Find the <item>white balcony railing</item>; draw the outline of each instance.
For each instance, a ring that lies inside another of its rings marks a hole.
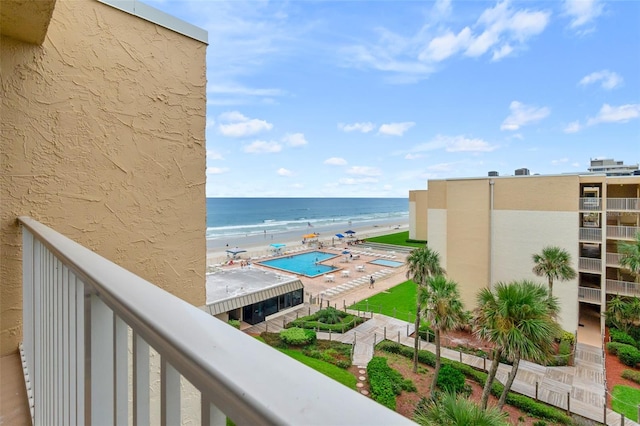
[[[616,253],[606,253],[606,262],[607,266],[611,266],[618,267],[620,266],[620,260],[622,256],[622,254]]]
[[[630,226],[607,226],[607,237],[609,238],[632,239],[634,239],[637,233],[640,232],[640,227]]]
[[[623,296],[635,296],[640,297],[640,284],[638,283],[606,279],[606,292],[609,294],[615,294]]]
[[[305,366],[157,287],[30,218],[21,217],[23,236],[23,309],[24,333],[23,352],[27,371],[29,394],[35,424],[127,424],[131,413],[133,424],[155,423],[150,408],[155,380],[150,380],[150,367],[157,359],[150,356],[150,347],[156,350],[160,359],[159,425],[176,425],[185,420],[186,410],[181,410],[181,402],[190,396],[181,391],[181,380],[186,379],[196,388],[196,416],[191,423],[225,425],[227,416],[237,424],[413,424],[409,420],[356,392]],[[128,412],[128,402],[132,400],[132,413]],[[132,353],[131,368],[128,361],[128,353]]]
[[[607,210],[630,211],[640,211],[640,198],[607,198]]]
[[[578,300],[584,302],[596,304],[601,304],[601,290],[596,288],[584,287],[578,287],[579,292],[578,293]]]
[[[579,260],[579,270],[600,273],[601,271],[601,259],[592,258],[580,257]]]
[[[602,205],[601,198],[591,197],[584,197],[579,199],[579,210],[588,211],[598,211],[602,210]]]
[[[602,230],[599,228],[580,228],[579,233],[579,239],[583,241],[602,242]]]

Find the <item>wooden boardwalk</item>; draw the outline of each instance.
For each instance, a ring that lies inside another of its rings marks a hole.
[[[551,405],[604,424],[605,408],[604,362],[602,349],[592,346],[578,343],[576,347],[575,362],[573,367],[547,367],[522,360],[512,387],[512,391],[534,398]],[[318,339],[334,340],[355,345],[352,364],[365,367],[373,356],[373,349],[376,344],[385,338],[410,347],[414,347],[414,338],[409,336],[414,330],[413,324],[380,314],[373,314],[369,320],[344,334],[319,332]],[[447,359],[459,361],[481,370],[490,368],[491,361],[472,355],[466,354],[447,348],[442,348],[442,356]],[[290,312],[269,321],[268,327],[261,323],[244,330],[253,333],[259,333],[266,330],[276,332],[283,328],[283,318],[285,323],[296,318],[296,312]],[[621,425],[621,415],[607,408],[606,413],[606,425],[613,426]],[[511,369],[510,365],[500,364],[496,378],[504,384]],[[435,345],[422,340],[419,345],[421,349],[435,352]],[[298,310],[298,315],[302,316],[319,308],[306,306]],[[640,426],[638,423],[625,419],[624,426]]]

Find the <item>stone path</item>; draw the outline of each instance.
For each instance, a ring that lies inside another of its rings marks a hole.
[[[605,393],[604,378],[604,362],[602,350],[596,347],[578,343],[576,349],[574,367],[547,367],[526,361],[521,361],[512,389],[515,392],[535,398],[537,389],[537,399],[562,409],[602,423],[604,419],[604,397]],[[380,314],[372,314],[371,319],[344,334],[318,332],[318,339],[334,340],[355,345],[352,364],[362,367],[366,366],[373,356],[374,345],[385,338],[410,347],[414,347],[414,339],[408,336],[415,330],[413,324]],[[485,371],[489,368],[491,361],[472,355],[466,354],[447,348],[442,348],[442,356],[447,359],[459,361]],[[621,426],[621,415],[607,408],[606,413],[606,424],[610,426]],[[496,378],[504,384],[511,369],[510,365],[500,364]],[[268,330],[274,332],[282,329],[283,320],[279,317],[269,322]],[[264,322],[244,331],[258,333],[267,329]],[[435,352],[435,345],[421,340],[419,348]],[[309,311],[314,312],[318,309],[307,306],[300,309],[298,316],[306,315]],[[297,317],[295,311],[283,315],[285,323]],[[640,426],[638,423],[625,419],[624,426]]]

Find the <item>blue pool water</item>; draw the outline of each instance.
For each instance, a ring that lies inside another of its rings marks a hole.
[[[275,259],[258,262],[259,264],[267,266],[300,275],[304,275],[310,277],[315,277],[332,271],[339,268],[327,265],[315,264],[318,262],[337,257],[335,254],[326,253],[318,251],[303,253]]]
[[[390,260],[382,259],[377,259],[368,263],[384,266],[396,268],[402,266],[403,262],[394,261]]]

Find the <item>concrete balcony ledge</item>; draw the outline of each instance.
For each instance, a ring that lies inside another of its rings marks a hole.
[[[160,354],[160,424],[179,424],[185,415],[181,402],[187,396],[181,393],[181,378],[188,380],[196,390],[200,409],[193,417],[195,424],[224,424],[226,416],[238,424],[332,424],[393,425],[412,424],[410,420],[288,357],[196,308],[30,218],[20,217],[23,234],[24,349],[28,373],[32,384],[36,424],[83,423],[102,424],[128,422],[128,405],[132,399],[134,423],[150,423],[150,403],[150,347]],[[47,342],[59,342],[45,350],[42,345]],[[133,367],[129,367],[129,352],[133,357]],[[130,375],[133,379],[132,390],[128,385]]]

